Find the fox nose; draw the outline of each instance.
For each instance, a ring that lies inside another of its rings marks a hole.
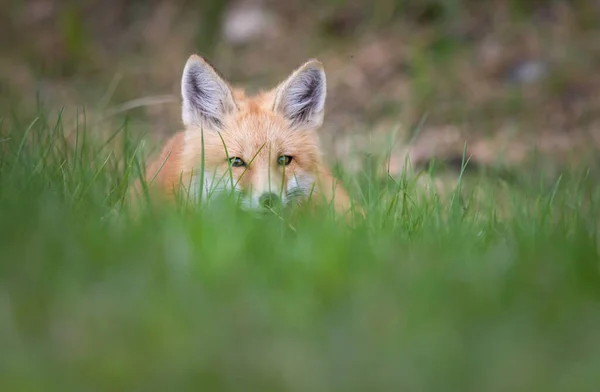
[[[266,208],[271,208],[277,205],[281,202],[281,200],[277,194],[271,192],[267,192],[265,193],[264,193],[260,196],[259,201],[260,205]]]

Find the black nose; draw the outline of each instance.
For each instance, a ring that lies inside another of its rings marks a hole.
[[[280,203],[280,199],[276,194],[271,192],[266,192],[268,193],[265,193],[260,196],[259,201],[260,205],[266,208],[271,208]]]

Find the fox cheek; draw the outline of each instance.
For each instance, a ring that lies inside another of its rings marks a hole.
[[[315,180],[313,176],[309,174],[295,174],[288,180],[286,192],[288,200],[296,200],[306,198],[310,196],[314,189],[315,184]]]

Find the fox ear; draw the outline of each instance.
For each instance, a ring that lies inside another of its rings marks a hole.
[[[274,101],[274,110],[290,120],[293,126],[311,128],[319,127],[323,122],[326,93],[326,77],[322,63],[315,59],[307,62],[295,71],[282,83],[277,88]]]
[[[193,54],[188,60],[184,68],[181,85],[182,102],[182,119],[185,126],[194,126],[220,129],[222,127],[224,116],[233,111],[236,106],[231,90],[229,86],[212,66],[201,57]]]

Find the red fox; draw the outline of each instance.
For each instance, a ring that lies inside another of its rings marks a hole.
[[[323,161],[318,132],[323,122],[326,93],[326,77],[322,63],[315,59],[307,61],[276,87],[253,96],[247,96],[243,90],[232,88],[205,59],[193,54],[185,64],[181,84],[183,130],[170,138],[157,159],[148,166],[145,178],[151,192],[155,191],[171,199],[180,188],[184,190],[192,201],[206,201],[215,194],[230,192],[240,196],[241,207],[250,210],[266,210],[277,205],[284,206],[323,202],[332,203],[337,213],[349,212],[351,204],[346,190],[333,176]]]

